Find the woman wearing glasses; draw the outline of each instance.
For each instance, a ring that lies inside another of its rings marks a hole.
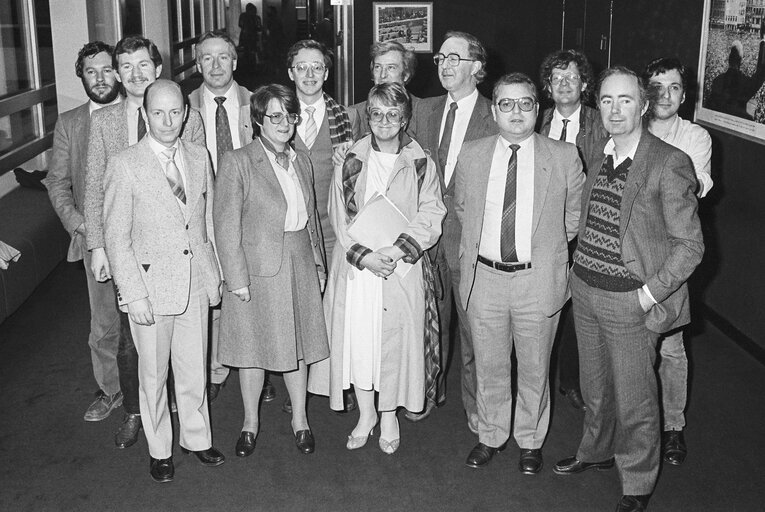
[[[342,390],[354,386],[360,413],[358,423],[347,438],[347,448],[351,450],[363,447],[380,419],[379,448],[389,455],[395,452],[400,442],[397,408],[420,409],[425,400],[426,386],[425,367],[437,372],[438,328],[432,270],[424,251],[434,245],[440,235],[445,210],[433,161],[404,131],[411,114],[410,98],[402,84],[384,83],[371,88],[367,104],[371,134],[358,141],[350,150],[343,165],[336,167],[329,202],[330,219],[337,238],[324,302],[331,347],[329,389],[331,407],[340,411],[343,407]],[[365,206],[373,202],[382,195],[395,206],[388,208],[389,215],[368,216]],[[358,221],[368,226],[365,232],[354,231],[353,224]],[[393,220],[397,215],[396,209],[403,215],[397,225]],[[381,241],[374,247],[367,241],[376,238]],[[379,400],[375,409],[375,392]]]
[[[320,291],[326,276],[322,237],[318,224],[310,163],[306,155],[291,148],[289,144],[299,118],[299,104],[294,92],[284,86],[273,84],[260,87],[251,97],[251,115],[256,136],[253,142],[224,156],[217,174],[214,207],[214,224],[218,250],[226,287],[222,307],[218,358],[222,364],[239,368],[241,391],[244,404],[244,423],[236,448],[236,456],[249,456],[254,450],[259,426],[258,403],[266,370],[282,372],[292,405],[292,430],[297,448],[305,454],[314,452],[314,440],[306,416],[306,366],[329,356]]]

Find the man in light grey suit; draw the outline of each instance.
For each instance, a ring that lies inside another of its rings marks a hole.
[[[112,264],[120,308],[128,313],[130,327],[139,357],[140,411],[150,453],[150,475],[156,482],[165,482],[173,480],[172,441],[173,433],[166,389],[169,363],[172,358],[180,432],[180,446],[188,452],[193,452],[204,466],[219,466],[225,457],[213,447],[206,391],[206,361],[209,306],[219,303],[221,279],[215,251],[212,214],[213,178],[208,156],[204,147],[178,140],[187,108],[179,85],[169,80],[158,80],[146,89],[144,102],[149,134],[136,144],[109,159],[105,176],[104,221],[106,250]]]
[[[596,94],[603,123],[611,138],[597,143],[591,155],[582,200],[582,213],[571,281],[576,329],[579,346],[582,393],[586,406],[582,439],[576,455],[557,462],[554,472],[567,475],[593,468],[606,469],[616,464],[624,492],[616,511],[645,511],[658,476],[661,430],[655,365],[657,336],[690,322],[689,301],[686,281],[702,259],[704,245],[697,211],[696,182],[693,165],[688,155],[657,138],[642,126],[642,117],[648,107],[645,84],[628,68],[614,67],[602,72]]]
[[[550,418],[549,373],[550,357],[560,312],[567,299],[568,261],[567,243],[576,236],[581,208],[581,194],[584,177],[577,147],[533,133],[539,109],[536,86],[529,77],[519,72],[501,77],[494,87],[492,111],[499,128],[499,136],[491,136],[464,144],[456,165],[454,209],[461,233],[459,245],[460,279],[459,294],[470,324],[475,360],[478,443],[469,454],[466,465],[476,468],[485,466],[509,438],[513,416],[511,355],[514,348],[517,359],[517,394],[514,417],[514,436],[520,448],[519,470],[525,474],[537,474],[542,468],[541,448],[546,436]]]
[[[427,401],[422,412],[412,411],[406,413],[405,418],[411,421],[424,420],[445,398],[446,369],[455,337],[451,332],[452,312],[456,308],[462,368],[461,391],[463,404],[471,431],[477,433],[476,389],[475,364],[469,328],[465,313],[456,295],[459,279],[459,267],[456,250],[459,241],[453,205],[454,191],[454,171],[463,143],[498,134],[498,129],[491,112],[491,102],[480,94],[476,87],[486,76],[486,50],[476,37],[468,33],[452,31],[445,34],[445,39],[434,59],[437,66],[439,79],[447,94],[418,101],[414,110],[409,130],[424,149],[429,151],[436,165],[447,213],[444,220],[441,241],[427,253],[437,267],[442,287],[442,296],[438,302],[441,338],[441,371],[438,377],[438,403]]]
[[[105,281],[111,278],[110,264],[105,251],[103,231],[103,213],[104,191],[103,182],[108,160],[111,156],[138,142],[145,132],[145,116],[142,105],[145,88],[159,77],[162,69],[162,59],[154,42],[139,36],[128,36],[117,42],[111,61],[118,74],[117,78],[124,86],[126,97],[122,103],[104,108],[92,113],[85,178],[85,193],[84,210],[87,248],[92,254],[91,268],[97,280]],[[141,425],[138,395],[138,365],[137,356],[126,315],[120,314],[120,340],[117,355],[125,418],[115,437],[117,448],[126,448],[136,443]],[[193,109],[188,109],[188,116],[182,132],[182,138],[204,145],[204,130],[199,113]]]
[[[85,238],[85,221],[83,212],[85,189],[85,172],[91,112],[121,101],[111,55],[114,47],[100,41],[95,41],[86,44],[80,49],[75,67],[76,75],[80,77],[89,101],[81,106],[60,115],[56,123],[49,171],[43,182],[47,188],[51,202],[64,227],[71,236],[67,261],[84,261],[91,314],[89,342],[94,375],[99,388],[95,399],[84,414],[85,421],[101,421],[122,404],[123,396],[120,386],[117,364],[117,355],[119,340],[119,315],[115,307],[116,301],[112,284],[97,282],[91,268],[91,256],[86,247]]]
[[[227,34],[221,32],[208,31],[200,36],[196,46],[196,68],[202,75],[203,83],[189,95],[190,106],[200,112],[205,127],[206,145],[212,161],[213,171],[217,174],[218,164],[225,152],[245,146],[253,140],[253,131],[250,113],[250,102],[251,92],[234,81],[233,73],[237,65],[237,55],[236,46]],[[220,363],[217,358],[219,333],[220,307],[211,309],[212,336],[210,345],[208,395],[208,400],[213,403],[229,374],[229,369]],[[262,397],[263,401],[268,402],[275,399],[275,390],[268,378],[265,379]]]

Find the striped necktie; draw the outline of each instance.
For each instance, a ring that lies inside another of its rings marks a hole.
[[[186,203],[186,197],[183,185],[183,181],[179,170],[174,160],[176,149],[177,148],[173,147],[167,149],[162,152],[166,160],[165,167],[165,171],[166,177],[173,193],[185,206]]]
[[[216,170],[225,152],[233,150],[233,145],[231,132],[226,108],[223,104],[227,99],[222,96],[213,98],[217,105],[215,116],[216,144],[217,155]]]
[[[563,126],[561,132],[561,134],[559,138],[560,141],[566,141],[567,133],[567,124],[571,121],[568,119],[562,119]]]
[[[515,243],[515,221],[516,199],[517,163],[517,152],[520,147],[518,144],[510,144],[510,148],[512,152],[508,162],[505,191],[503,205],[503,211],[501,221],[501,228],[500,243],[502,262],[517,262],[517,257]]]
[[[305,143],[307,148],[310,149],[314,143],[316,139],[318,134],[318,130],[315,119],[314,120],[315,107],[310,106],[305,108],[305,110],[308,116],[306,121],[305,132]]]
[[[455,119],[456,113],[458,106],[457,102],[451,102],[444,125],[444,129],[438,149],[437,154],[439,164],[443,174],[445,175],[445,169],[449,151]]]

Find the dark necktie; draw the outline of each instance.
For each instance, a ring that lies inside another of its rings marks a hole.
[[[566,141],[567,131],[567,124],[571,121],[568,119],[562,119],[563,126],[560,137],[559,138],[560,141]]]
[[[518,144],[511,144],[510,147],[512,153],[509,159],[507,170],[505,190],[501,223],[501,231],[500,244],[502,261],[509,262],[517,262],[517,257],[515,243],[515,221],[516,199],[517,163],[517,152],[520,147]]]
[[[137,117],[137,141],[139,141],[147,134],[145,122],[141,112],[140,106],[137,110],[138,119]]]
[[[221,96],[214,99],[217,104],[215,116],[216,132],[217,165],[219,165],[225,152],[233,150],[233,146],[231,132],[227,112],[225,107],[223,104],[226,100],[226,98]]]
[[[166,157],[165,171],[166,177],[174,195],[184,204],[186,204],[186,197],[180,172],[174,160],[174,157],[177,149],[173,147],[167,149],[161,152]]]
[[[452,102],[451,104],[445,121],[443,133],[438,148],[438,159],[441,170],[444,174],[450,146],[456,113],[458,106],[456,102]]]

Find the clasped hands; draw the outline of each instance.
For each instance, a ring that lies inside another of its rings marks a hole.
[[[397,261],[403,258],[404,254],[398,247],[392,246],[388,246],[372,252],[364,256],[360,263],[363,268],[368,270],[378,277],[386,279],[395,269],[397,265]]]

